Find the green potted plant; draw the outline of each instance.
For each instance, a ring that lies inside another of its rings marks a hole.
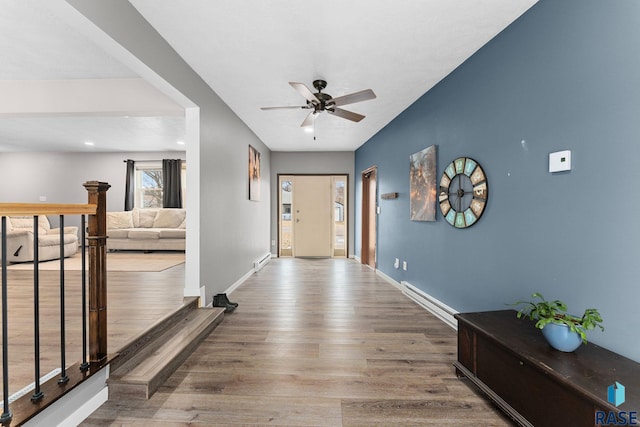
[[[518,318],[527,317],[536,321],[535,326],[540,329],[550,345],[560,351],[571,352],[578,348],[582,342],[587,343],[586,331],[599,328],[603,331],[602,319],[597,309],[593,308],[587,308],[581,317],[567,313],[567,307],[565,303],[559,300],[547,301],[539,292],[532,294],[533,301],[518,301],[512,304],[513,306],[526,305],[516,313]]]

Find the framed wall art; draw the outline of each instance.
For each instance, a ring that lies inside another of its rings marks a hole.
[[[410,156],[410,206],[411,220],[416,221],[436,221],[436,146],[433,145]]]
[[[248,167],[249,189],[249,200],[254,201],[260,201],[260,153],[253,147],[249,144],[249,158]]]

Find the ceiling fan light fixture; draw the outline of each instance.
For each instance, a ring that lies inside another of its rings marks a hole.
[[[300,106],[266,107],[260,108],[263,110],[300,108],[313,110],[307,116],[301,125],[302,128],[311,127],[314,123],[315,115],[325,111],[334,116],[356,122],[360,121],[366,116],[336,107],[377,98],[375,94],[371,89],[367,89],[335,98],[321,91],[327,87],[327,82],[323,80],[314,80],[313,85],[318,92],[314,93],[304,83],[290,82],[288,83],[306,99],[306,105]]]

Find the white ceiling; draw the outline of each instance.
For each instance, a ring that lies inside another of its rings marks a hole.
[[[321,3],[304,2],[299,0],[182,0],[129,0],[136,8],[267,146],[278,151],[353,150],[361,145],[535,3],[531,0],[406,0],[399,2],[376,0],[326,0]],[[0,80],[119,79],[131,79],[137,76],[43,6],[44,2],[64,0],[0,0]],[[184,120],[171,113],[147,118],[143,112],[127,117],[111,113],[107,118],[96,114],[58,114],[54,116],[0,113],[0,151],[55,150],[141,151],[179,149],[175,142],[184,134]],[[361,122],[355,123],[323,113],[316,121],[315,139],[299,127],[308,111],[298,110],[261,111],[260,106],[304,105],[305,99],[290,87],[288,81],[301,82],[312,88],[312,81],[319,78],[329,81],[325,92],[335,97],[370,88],[378,95],[376,99],[341,107],[367,116]],[[85,147],[82,143],[87,139],[101,141],[93,147]]]

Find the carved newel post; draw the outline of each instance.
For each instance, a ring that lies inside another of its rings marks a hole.
[[[96,206],[96,215],[89,215],[88,226],[89,288],[89,351],[90,363],[100,363],[107,359],[107,283],[106,250],[107,229],[106,220],[106,193],[110,186],[107,182],[89,181],[83,184],[88,192],[88,203]]]

